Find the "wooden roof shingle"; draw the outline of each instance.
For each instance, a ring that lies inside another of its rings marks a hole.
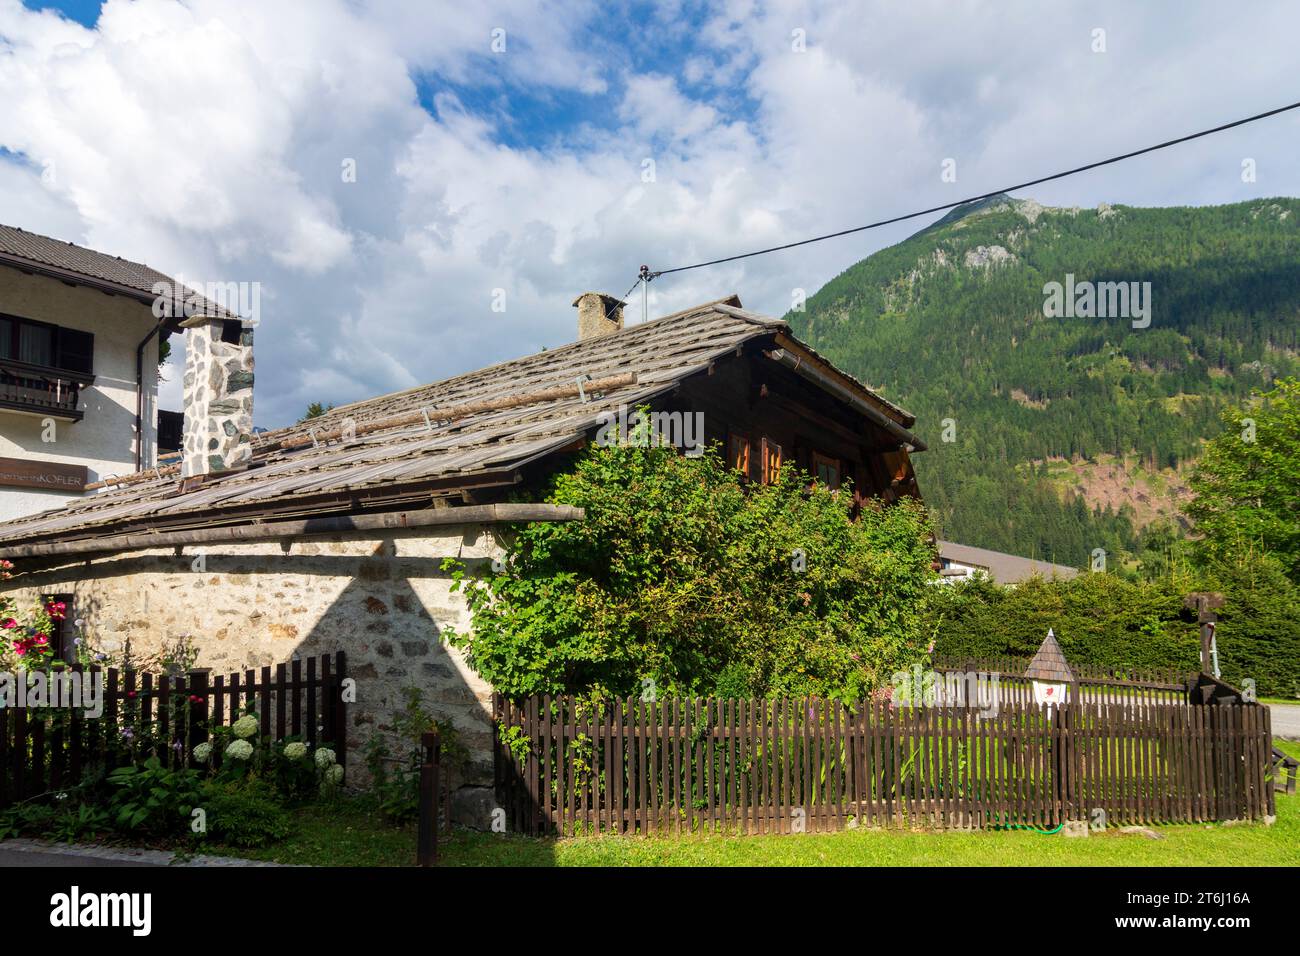
[[[178,478],[164,474],[103,490],[58,509],[0,524],[0,557],[11,547],[38,542],[77,540],[152,528],[163,530],[363,508],[374,500],[422,490],[426,500],[433,482],[441,489],[512,483],[515,469],[569,446],[599,424],[601,413],[646,402],[755,339],[789,332],[786,322],[746,312],[734,295],[593,339],[580,341],[429,384],[331,410],[324,416],[256,436],[253,463],[247,470],[218,477],[184,494]],[[492,399],[505,399],[620,374],[633,383],[598,394],[547,400],[439,421],[436,410]],[[430,423],[378,430],[347,439],[284,449],[284,443],[336,429],[348,418],[361,430],[364,425],[427,409]],[[905,427],[915,419],[861,385],[862,393]]]

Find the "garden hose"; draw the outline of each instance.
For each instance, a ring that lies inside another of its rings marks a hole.
[[[1008,830],[1012,829],[1029,830],[1044,835],[1053,835],[1061,831],[1065,823],[1063,823],[1050,830],[1044,830],[1031,825],[1013,823],[1011,824],[994,824],[992,828],[1000,830]]]

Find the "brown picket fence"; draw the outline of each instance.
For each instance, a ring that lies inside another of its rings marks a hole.
[[[102,770],[156,756],[169,766],[188,764],[193,746],[209,738],[209,727],[233,724],[250,706],[258,714],[260,736],[281,740],[291,737],[332,746],[340,763],[346,762],[346,705],[341,690],[346,674],[346,655],[340,652],[212,677],[206,670],[171,676],[113,668],[72,668],[84,682],[98,674],[102,680],[103,714],[96,718],[75,707],[0,707],[0,807],[79,784],[88,768]]]
[[[628,699],[601,704],[548,695],[512,702],[498,697],[497,797],[512,831],[535,834],[693,832],[781,833],[836,830],[856,826],[918,826],[942,828],[1032,827],[1049,830],[1071,820],[1120,825],[1252,819],[1274,814],[1269,713],[1260,705],[1214,706],[1074,703],[1056,708],[1001,705],[994,714],[956,707],[891,707],[887,702],[865,701],[852,708],[824,700]]]

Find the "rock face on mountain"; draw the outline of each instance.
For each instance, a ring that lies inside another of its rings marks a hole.
[[[922,490],[939,515],[946,539],[1079,566],[1099,547],[1119,555],[1186,528],[1177,515],[1184,474],[1204,438],[1219,432],[1222,407],[1247,401],[1251,392],[1300,368],[1300,199],[1269,198],[1212,208],[1140,208],[1103,203],[1095,209],[1063,209],[1002,195],[962,207],[897,245],[878,251],[842,273],[809,299],[805,312],[788,315],[797,333],[830,359],[915,412],[931,450],[916,459]],[[1147,321],[1126,313],[1126,291],[1149,290]],[[1046,309],[1052,289],[1078,298],[1079,309]],[[1085,300],[1109,305],[1105,310],[1083,308]]]

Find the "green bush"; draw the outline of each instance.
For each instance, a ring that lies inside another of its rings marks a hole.
[[[928,514],[911,500],[887,507],[869,502],[855,522],[849,489],[810,488],[807,477],[787,468],[777,484],[742,486],[713,448],[693,459],[668,448],[629,444],[591,448],[553,478],[547,501],[585,508],[584,521],[528,524],[515,529],[502,570],[473,574],[456,560],[444,564],[467,595],[474,625],[472,633],[445,632],[484,678],[506,695],[555,694],[640,695],[649,683],[662,694],[817,695],[856,699],[923,654],[925,639],[918,608],[933,578]]]
[[[246,848],[266,846],[284,839],[291,831],[290,816],[276,800],[272,791],[261,785],[242,785],[230,783],[208,783],[203,789],[201,804],[206,814],[208,838],[227,845]]]
[[[122,832],[141,833],[153,836],[170,835],[188,830],[192,810],[199,805],[201,775],[195,771],[187,769],[170,770],[163,767],[157,757],[150,757],[143,764],[116,768],[108,777],[108,783],[115,788],[110,800],[110,808],[116,829]]]
[[[1184,610],[1184,596],[1193,591],[1221,591],[1226,598],[1216,633],[1223,679],[1239,687],[1246,678],[1254,678],[1259,695],[1295,697],[1300,689],[1300,621],[1294,611],[1300,604],[1300,590],[1288,580],[1278,559],[1256,554],[1213,563],[1194,578],[1167,577],[1154,581],[1135,581],[1107,573],[1087,573],[1069,581],[1036,579],[1008,589],[980,579],[936,588],[928,613],[936,635],[935,654],[947,657],[1031,656],[1051,627],[1070,663],[1112,667],[1199,669],[1199,626]]]

